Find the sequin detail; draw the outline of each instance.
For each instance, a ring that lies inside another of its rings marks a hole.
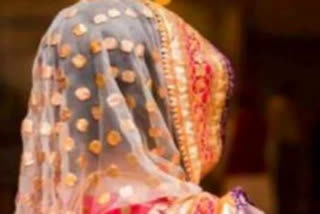
[[[106,37],[104,40],[104,45],[107,50],[113,50],[117,48],[118,47],[118,43],[117,39],[116,39],[113,37]]]
[[[77,179],[76,175],[72,174],[74,173],[69,173],[65,176],[64,181],[64,182],[67,186],[72,187],[75,185],[78,179]]]
[[[69,57],[72,52],[72,47],[70,45],[66,44],[62,44],[59,48],[59,52],[58,53],[61,58],[65,58]]]
[[[72,58],[72,63],[75,67],[79,69],[83,68],[87,65],[88,61],[86,57],[80,54],[78,54]]]
[[[50,79],[52,77],[54,69],[52,66],[46,65],[44,66],[43,67],[41,71],[41,77],[44,79]]]
[[[136,126],[134,122],[130,119],[124,119],[120,121],[120,125],[121,127],[124,131],[131,131],[136,130]]]
[[[106,139],[108,144],[111,146],[116,146],[120,144],[122,140],[122,138],[118,131],[113,130],[107,133],[107,139]]]
[[[48,37],[48,45],[52,45],[53,46],[57,45],[61,42],[62,36],[61,34],[57,33],[53,33],[52,35]]]
[[[140,44],[139,44],[135,47],[134,52],[137,57],[143,57],[145,52],[145,48],[144,45]]]
[[[57,106],[61,105],[62,101],[62,99],[63,99],[61,94],[58,92],[54,92],[51,98],[51,104],[55,106]]]
[[[84,132],[88,131],[89,123],[86,119],[82,118],[80,119],[78,119],[76,123],[76,127],[78,131],[83,132]]]
[[[121,74],[121,77],[122,81],[126,82],[127,83],[131,83],[135,82],[136,76],[136,75],[133,71],[129,70],[125,70],[127,71],[123,71]]]
[[[129,16],[130,17],[136,18],[137,17],[137,13],[131,9],[129,8],[128,7],[125,11],[125,15]]]
[[[111,177],[118,177],[120,174],[120,170],[118,166],[114,164],[111,164],[106,170],[106,174]]]
[[[72,114],[71,110],[65,107],[61,110],[60,114],[60,118],[62,121],[66,121],[70,119],[72,115]]]
[[[146,107],[147,111],[151,113],[156,111],[157,110],[157,106],[155,102],[153,101],[147,101],[146,103]]]
[[[97,155],[101,153],[102,149],[102,145],[101,142],[97,140],[93,140],[89,145],[89,151],[92,152],[92,153]]]
[[[97,73],[96,76],[96,80],[95,81],[98,88],[103,88],[105,86],[105,82],[104,77],[102,73]]]
[[[81,101],[85,101],[89,99],[90,99],[91,95],[91,93],[89,89],[85,87],[80,87],[82,88],[78,88],[75,92],[75,96]]]
[[[52,127],[50,123],[46,122],[42,122],[40,126],[40,134],[43,136],[47,136],[51,135],[52,131]]]
[[[117,78],[120,72],[119,68],[118,68],[114,66],[113,66],[111,67],[110,68],[110,74],[115,78]]]
[[[101,52],[103,48],[101,41],[96,40],[92,40],[94,41],[91,41],[90,46],[90,50],[93,54],[97,54]]]
[[[121,15],[120,11],[114,8],[109,10],[108,11],[108,16],[112,18],[115,18]]]
[[[116,93],[111,95],[107,98],[107,102],[111,107],[115,107],[118,106],[123,103],[123,97],[119,94]]]
[[[144,7],[142,11],[142,12],[145,16],[149,18],[153,18],[154,17],[153,13],[149,8],[145,7]]]
[[[137,166],[138,165],[138,161],[136,155],[133,154],[133,153],[129,153],[126,155],[126,159],[130,166],[133,167]]]
[[[121,43],[121,49],[123,52],[130,53],[133,51],[134,47],[134,43],[132,41],[128,40],[122,40]]]
[[[75,142],[74,141],[71,137],[66,137],[68,138],[64,139],[63,143],[63,147],[65,151],[69,152],[73,150],[75,146]]]
[[[100,24],[105,23],[108,19],[108,17],[104,14],[97,14],[94,18],[93,20],[95,24]]]
[[[74,26],[73,29],[73,34],[77,36],[82,36],[87,33],[88,29],[87,28],[84,24],[78,24]]]

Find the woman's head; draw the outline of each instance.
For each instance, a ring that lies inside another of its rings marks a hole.
[[[129,0],[99,0],[78,3],[62,11],[54,21],[40,45],[33,72],[33,87],[31,95],[29,112],[23,124],[24,150],[24,161],[22,167],[22,174],[26,173],[30,176],[21,176],[20,196],[31,194],[34,200],[41,200],[41,206],[47,209],[52,206],[65,210],[75,211],[81,208],[83,199],[88,196],[109,209],[131,203],[137,203],[167,196],[178,196],[191,194],[200,191],[196,185],[200,180],[218,161],[221,153],[225,111],[230,90],[229,66],[224,57],[193,29],[178,17],[160,6],[147,1]],[[34,188],[34,180],[41,184],[39,189]],[[31,212],[22,202],[18,209],[25,209]]]

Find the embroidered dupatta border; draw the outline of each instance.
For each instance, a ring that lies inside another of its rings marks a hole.
[[[160,6],[149,1],[143,0],[144,4],[151,9],[155,16],[156,23],[161,39],[161,54],[162,66],[164,71],[169,97],[169,101],[170,109],[173,114],[173,120],[175,129],[177,134],[177,138],[183,161],[187,174],[187,180],[196,183],[200,183],[201,171],[201,165],[198,147],[193,134],[193,122],[190,116],[188,86],[186,70],[185,59],[174,60],[174,51],[184,50],[183,49],[177,40],[176,48],[172,47],[172,33],[169,24],[175,22],[177,18],[170,16],[169,18],[169,12]],[[186,78],[183,82],[180,80]],[[181,53],[181,57],[185,56]]]
[[[164,8],[147,0],[143,0],[144,4],[151,9],[155,16],[156,23],[161,39],[161,50],[162,64],[164,71],[170,102],[170,108],[173,114],[174,124],[177,134],[178,142],[183,158],[183,162],[186,169],[188,180],[195,183],[199,183],[202,177],[212,170],[217,164],[221,157],[224,138],[224,130],[226,123],[226,114],[232,87],[232,73],[229,64],[225,57],[196,31],[177,16]],[[203,72],[207,65],[212,71],[207,89],[210,96],[209,101],[203,107],[207,114],[204,121],[195,120],[193,105],[198,103],[193,99],[198,94],[193,94],[191,89],[195,82],[192,78],[192,71],[190,69],[190,65],[193,61],[197,61],[197,55],[188,54],[191,45],[187,43],[195,41],[198,45],[196,48],[203,58],[200,62],[200,66],[195,69],[195,72]],[[200,133],[201,141],[195,127],[203,125],[207,128]],[[180,39],[173,39],[178,37]]]

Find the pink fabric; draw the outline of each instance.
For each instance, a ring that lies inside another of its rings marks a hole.
[[[111,209],[110,211],[110,208],[116,200],[116,196],[112,196],[110,201],[108,204],[104,205],[100,205],[96,202],[92,196],[86,196],[84,202],[84,214],[120,214],[124,213],[121,211],[125,208],[121,208]],[[135,204],[131,205],[127,208],[130,214],[148,214],[148,213],[155,205],[160,204],[169,204],[169,200],[166,198],[162,198],[160,199],[142,204]]]

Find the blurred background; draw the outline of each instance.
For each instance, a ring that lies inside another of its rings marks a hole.
[[[224,158],[218,168],[203,181],[205,189],[219,195],[236,186],[243,186],[254,203],[268,214],[299,214],[320,213],[320,100],[319,94],[320,62],[319,58],[320,44],[320,1],[316,0],[237,0],[174,0],[169,8],[179,14],[216,45],[232,62],[236,76],[235,94],[233,98],[228,126],[228,135]],[[0,13],[0,136],[2,140],[0,146],[0,214],[13,213],[21,149],[20,123],[26,113],[27,101],[31,83],[30,71],[38,43],[56,13],[62,8],[75,2],[71,0],[12,0],[1,2]]]

